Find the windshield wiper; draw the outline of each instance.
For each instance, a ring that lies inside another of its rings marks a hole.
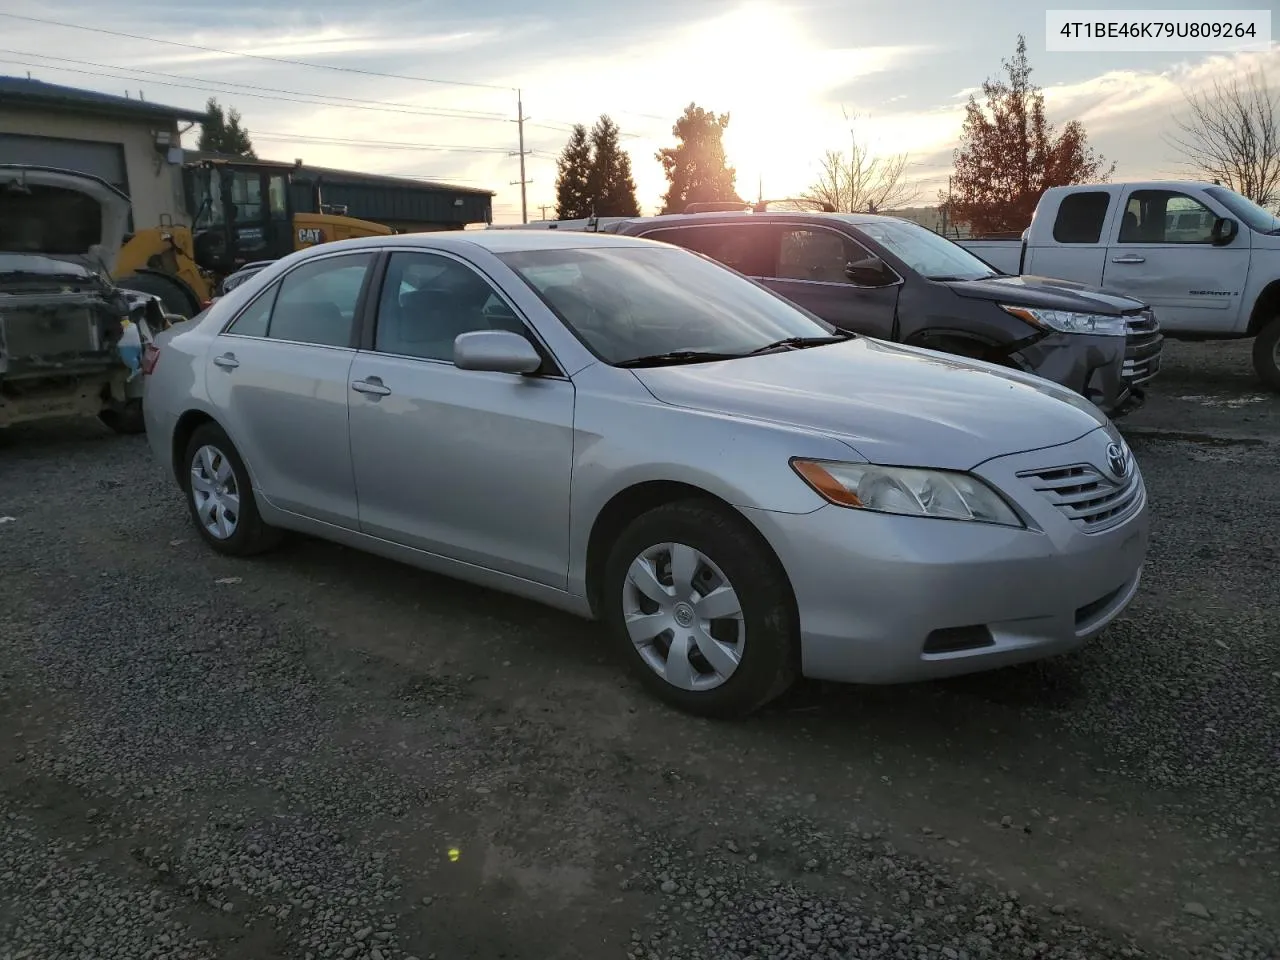
[[[800,348],[824,345],[843,342],[852,338],[855,334],[845,331],[840,331],[835,334],[827,336],[798,336],[786,338],[773,342],[747,352],[745,356],[757,355],[771,350],[785,348]]]
[[[642,356],[618,362],[614,366],[624,368],[630,368],[669,365],[684,363],[706,362],[719,360],[736,359],[745,355],[740,353],[722,353],[692,350],[683,350]]]

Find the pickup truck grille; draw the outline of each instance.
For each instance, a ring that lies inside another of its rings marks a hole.
[[[1033,489],[1045,497],[1086,533],[1098,533],[1118,525],[1138,511],[1145,498],[1145,489],[1135,463],[1130,454],[1128,474],[1122,481],[1114,481],[1092,466],[1083,464],[1019,473],[1019,477],[1029,482]]]
[[[1122,370],[1122,377],[1130,387],[1139,386],[1151,380],[1159,370],[1163,343],[1160,325],[1151,310],[1126,315],[1126,334],[1125,357]]]

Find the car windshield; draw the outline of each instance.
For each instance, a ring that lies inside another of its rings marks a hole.
[[[1253,230],[1262,233],[1274,233],[1280,230],[1280,218],[1238,193],[1218,186],[1206,187],[1205,192],[1224,206]]]
[[[612,365],[644,357],[689,352],[723,355],[742,355],[788,338],[828,337],[835,329],[798,307],[720,265],[680,248],[658,247],[593,247],[512,252],[500,256],[595,354]]]
[[[973,280],[1000,275],[994,269],[962,247],[924,227],[907,221],[886,219],[879,221],[861,222],[857,224],[858,229],[881,245],[915,271],[930,280]]]

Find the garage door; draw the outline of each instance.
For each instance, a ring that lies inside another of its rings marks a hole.
[[[128,184],[122,144],[0,133],[0,162],[21,163],[62,168],[95,175],[129,195]]]

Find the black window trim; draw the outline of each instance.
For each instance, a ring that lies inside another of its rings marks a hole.
[[[1133,188],[1124,193],[1124,201],[1120,211],[1120,225],[1116,232],[1114,245],[1130,247],[1136,246],[1169,247],[1192,246],[1211,246],[1213,242],[1212,235],[1206,240],[1131,240],[1127,241],[1120,239],[1123,228],[1123,218],[1134,195],[1142,193],[1164,193],[1172,197],[1181,197],[1192,201],[1206,211],[1216,220],[1219,216],[1210,207],[1197,197],[1179,190],[1150,186]],[[1166,217],[1168,216],[1166,200]]]
[[[482,278],[508,307],[527,332],[527,338],[542,357],[545,367],[525,376],[551,380],[570,380],[563,365],[525,314],[514,304],[498,282],[477,264],[451,251],[435,247],[406,245],[394,247],[379,247],[380,257],[371,274],[375,275],[376,283],[370,285],[359,313],[360,323],[355,350],[375,356],[390,357],[457,368],[452,360],[393,353],[375,349],[377,317],[382,289],[385,283],[391,257],[397,253],[442,256],[470,269]]]
[[[368,308],[368,299],[372,278],[379,265],[379,250],[375,248],[358,248],[328,252],[303,259],[272,280],[266,287],[252,298],[223,325],[218,335],[258,341],[266,341],[335,350],[356,351],[364,313]],[[346,346],[283,339],[270,336],[270,325],[275,305],[274,301],[286,278],[301,267],[320,261],[352,256],[366,256],[372,254],[373,259],[367,268],[357,300],[352,325],[352,333]],[[269,294],[273,297],[266,335],[261,336],[233,332],[231,328],[260,298]]]

